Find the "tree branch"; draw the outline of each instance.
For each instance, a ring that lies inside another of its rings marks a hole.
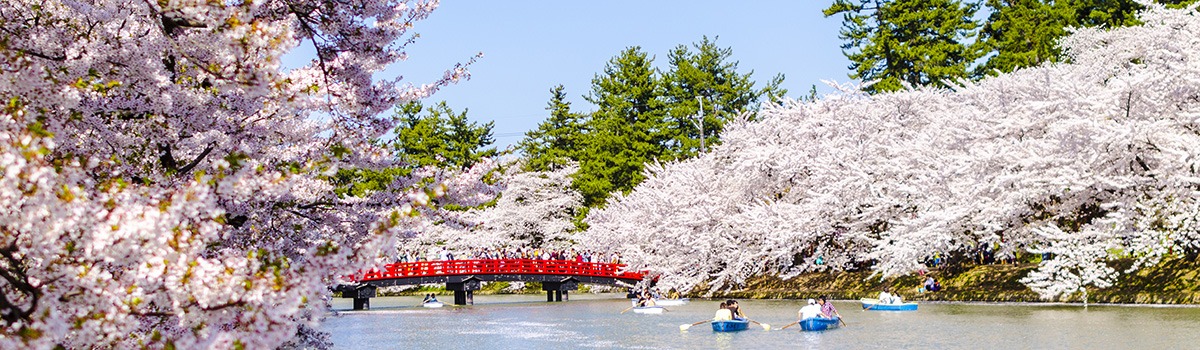
[[[195,159],[188,164],[178,170],[178,174],[185,174],[189,172],[215,148],[215,142],[208,145]]]

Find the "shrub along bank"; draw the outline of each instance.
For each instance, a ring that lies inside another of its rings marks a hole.
[[[798,299],[827,295],[834,299],[853,299],[875,297],[885,285],[903,296],[905,300],[924,301],[1036,302],[1055,301],[1082,302],[1080,293],[1058,300],[1044,300],[1018,280],[1037,267],[1034,263],[1019,264],[970,265],[948,268],[935,269],[930,272],[943,286],[942,291],[918,293],[918,288],[924,283],[924,276],[914,275],[882,279],[867,272],[811,273],[784,280],[774,276],[762,276],[751,279],[744,288],[714,293],[713,298]],[[1088,288],[1088,303],[1189,304],[1200,304],[1200,259],[1190,257],[1165,260],[1155,266],[1143,268],[1132,274],[1122,274],[1111,287],[1103,289]],[[1119,271],[1125,271],[1133,262],[1129,260],[1118,260],[1110,264]]]

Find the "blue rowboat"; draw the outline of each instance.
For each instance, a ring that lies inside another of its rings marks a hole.
[[[749,321],[728,320],[726,321],[712,321],[711,323],[713,331],[718,332],[730,332],[748,330]]]
[[[813,317],[815,318],[810,318],[799,321],[800,328],[804,331],[821,331],[838,328],[840,318],[835,318]]]
[[[903,303],[899,304],[881,304],[878,299],[862,298],[860,301],[864,310],[893,311],[918,311],[918,304],[914,302]]]

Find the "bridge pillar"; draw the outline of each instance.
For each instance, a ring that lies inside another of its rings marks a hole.
[[[471,276],[460,282],[448,282],[446,285],[448,290],[454,291],[454,305],[473,305],[473,291],[481,289],[481,284],[479,279],[473,276]]]
[[[562,281],[556,282],[543,282],[543,288],[547,293],[547,302],[563,301],[565,296],[569,295],[569,290],[578,290],[578,282],[573,278],[569,278]],[[569,297],[565,299],[569,300]]]
[[[334,289],[341,292],[343,298],[353,298],[353,310],[368,310],[370,307],[369,299],[376,296],[376,286],[363,284],[365,285],[339,285]]]

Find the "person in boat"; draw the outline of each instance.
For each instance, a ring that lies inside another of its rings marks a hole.
[[[841,317],[832,303],[828,301],[827,296],[823,295],[818,298],[821,308],[821,313],[823,317],[830,318],[839,318]]]
[[[890,292],[889,287],[884,287],[882,292],[880,292],[877,299],[880,304],[894,304],[894,296]]]
[[[732,312],[728,308],[727,302],[720,302],[720,308],[714,313],[713,321],[728,321],[733,319]]]
[[[645,307],[656,306],[655,300],[651,297],[649,293],[644,290],[639,296],[638,307]]]
[[[439,302],[437,299],[435,294],[431,293],[430,292],[429,297],[426,301],[428,303],[435,303]]]
[[[428,294],[424,295],[423,303],[425,303],[429,302],[432,298],[432,293],[426,293]]]
[[[800,320],[808,319],[812,318],[821,317],[822,313],[821,306],[817,304],[816,300],[811,298],[807,300],[807,305],[801,308],[798,312],[798,316]]]
[[[746,320],[744,313],[740,310],[740,306],[738,304],[736,300],[731,299],[726,301],[727,307],[730,311],[734,320],[740,320],[738,321]]]

